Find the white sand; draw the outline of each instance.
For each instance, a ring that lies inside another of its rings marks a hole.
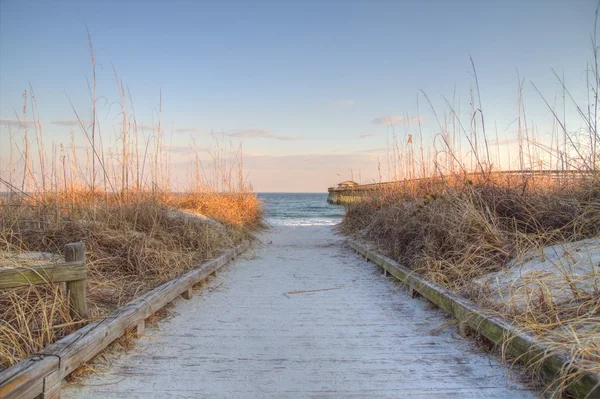
[[[263,245],[225,268],[208,286],[198,291],[191,301],[177,299],[173,317],[166,319],[137,342],[136,348],[125,353],[109,356],[110,363],[107,372],[89,377],[83,386],[64,386],[64,398],[354,398],[449,397],[472,398],[527,398],[537,396],[510,377],[507,370],[493,358],[474,349],[471,343],[458,337],[455,327],[434,331],[449,319],[420,299],[410,299],[401,285],[384,277],[372,263],[366,263],[342,244],[343,239],[333,234],[333,227],[275,227],[262,235]]]
[[[505,307],[507,311],[525,311],[530,303],[538,302],[542,294],[556,305],[573,302],[577,298],[573,288],[582,292],[593,293],[598,291],[600,287],[600,238],[592,238],[574,242],[554,245],[538,250],[527,251],[522,257],[513,259],[508,263],[506,269],[485,275],[473,281],[476,287],[489,293],[488,299],[497,304]]]

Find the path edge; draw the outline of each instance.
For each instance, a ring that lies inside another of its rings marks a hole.
[[[157,287],[123,306],[114,310],[104,317],[88,324],[69,335],[53,343],[34,355],[0,372],[0,397],[5,399],[53,398],[59,398],[61,381],[80,366],[94,357],[111,343],[124,334],[126,330],[132,328],[143,329],[144,320],[182,294],[187,295],[192,286],[200,282],[234,259],[250,247],[250,241],[246,240],[240,244],[178,277]]]
[[[416,292],[458,320],[460,325],[465,325],[491,341],[496,345],[500,346],[525,364],[540,364],[538,371],[546,378],[551,379],[567,370],[569,374],[573,376],[565,388],[569,393],[579,398],[600,398],[600,374],[586,373],[576,365],[571,357],[566,354],[553,353],[548,345],[541,342],[532,334],[518,329],[508,320],[493,314],[481,308],[473,302],[441,286],[425,279],[417,273],[391,259],[372,250],[365,244],[353,239],[347,239],[348,245],[359,254],[382,268],[406,285],[411,293]]]

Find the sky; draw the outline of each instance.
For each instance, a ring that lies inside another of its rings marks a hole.
[[[365,184],[379,179],[378,161],[384,164],[393,131],[411,132],[419,119],[426,138],[432,139],[439,129],[432,110],[445,110],[444,95],[466,114],[475,78],[470,56],[475,64],[486,124],[496,126],[501,136],[513,133],[517,109],[518,77],[523,80],[528,116],[542,133],[551,128],[552,117],[531,82],[549,99],[563,94],[552,70],[563,76],[575,99],[586,100],[586,66],[590,59],[596,0],[454,1],[133,1],[34,1],[0,0],[0,166],[6,165],[9,132],[18,129],[17,114],[22,113],[23,91],[33,88],[46,142],[69,143],[73,132],[77,143],[85,144],[74,110],[84,119],[92,118],[88,84],[92,74],[86,25],[91,36],[97,65],[99,117],[108,134],[119,123],[118,94],[114,70],[132,97],[138,122],[147,126],[155,125],[162,96],[161,120],[173,153],[176,174],[188,168],[190,140],[201,150],[210,147],[214,133],[243,146],[245,171],[257,192],[323,192],[335,183],[352,178]],[[433,108],[426,101],[421,91],[430,98]]]

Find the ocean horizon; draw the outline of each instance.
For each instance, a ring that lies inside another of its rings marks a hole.
[[[266,193],[260,192],[257,195],[263,205],[265,219],[270,225],[277,226],[329,226],[336,225],[340,223],[345,213],[345,207],[338,205],[334,205],[327,203],[328,193]]]

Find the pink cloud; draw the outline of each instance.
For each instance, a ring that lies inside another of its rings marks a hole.
[[[390,115],[388,116],[384,116],[378,117],[372,120],[372,124],[378,124],[388,126],[394,126],[400,124],[401,122],[416,123],[420,122],[423,123],[425,117],[419,116],[412,117],[407,120],[404,116],[398,115]]]
[[[376,132],[361,132],[359,137],[362,139],[372,137],[379,136],[380,134]]]

